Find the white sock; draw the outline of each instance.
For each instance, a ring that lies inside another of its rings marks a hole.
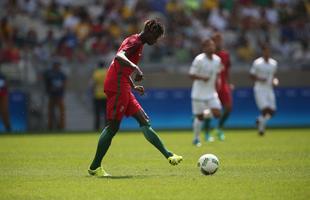
[[[263,118],[265,119],[265,124],[271,117],[271,115],[270,114],[266,114]]]
[[[199,120],[196,116],[193,123],[194,139],[196,140],[200,140],[200,134],[202,126],[202,122],[204,121]]]
[[[265,116],[264,118],[261,114],[258,118],[259,123],[258,124],[258,129],[260,132],[264,132],[265,131],[265,127],[266,121]]]

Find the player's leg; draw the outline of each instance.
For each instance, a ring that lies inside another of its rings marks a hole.
[[[8,108],[9,110],[8,101],[8,95],[2,95],[4,96],[0,96],[0,108],[1,118],[5,127],[6,131],[9,132],[11,131],[11,127],[9,117],[9,112]]]
[[[49,97],[48,102],[48,129],[51,130],[53,129],[55,117],[55,101],[53,97]]]
[[[221,129],[223,129],[224,125],[228,118],[232,110],[232,97],[231,92],[228,85],[225,89],[224,87],[218,94],[219,94],[219,98],[223,107],[221,117],[219,119],[218,123],[218,127]]]
[[[102,165],[101,164],[103,158],[107,152],[111,144],[113,138],[119,129],[120,123],[120,121],[118,120],[112,120],[108,122],[106,127],[103,130],[99,138],[99,139],[95,156],[90,166],[90,170],[95,170]]]
[[[218,119],[221,117],[221,113],[222,107],[220,101],[218,97],[215,97],[213,98],[208,101],[208,105],[207,105],[210,109],[211,113],[213,117],[213,118]],[[219,127],[217,126],[214,131],[215,131],[218,137],[218,139],[223,141],[225,137],[224,134],[223,130]]]
[[[119,129],[122,117],[123,117],[124,113],[123,107],[124,108],[126,108],[128,104],[128,94],[126,93],[106,92],[107,96],[107,116],[108,122],[107,124],[100,135],[97,147],[95,156],[90,166],[89,171],[88,169],[89,174],[97,176],[106,176],[110,175],[106,173],[101,166],[101,163],[103,158],[107,152],[111,144],[113,138]]]
[[[169,151],[165,146],[158,135],[151,126],[149,118],[140,105],[132,93],[130,96],[130,100],[128,105],[128,109],[126,111],[126,115],[133,116],[139,124],[144,135],[147,140],[153,145],[169,160],[170,164],[175,165],[176,165],[183,160],[182,156],[179,156]]]
[[[202,129],[204,117],[204,112],[207,108],[206,103],[205,101],[196,100],[192,100],[192,112],[194,117],[193,122],[193,134],[194,132],[193,144],[198,147],[201,146],[200,137],[200,133]]]
[[[65,108],[64,97],[60,97],[57,99],[57,103],[59,108],[59,116],[60,114],[59,118],[60,116],[59,123],[59,128],[60,130],[64,130],[65,126]]]
[[[265,133],[266,124],[267,122],[273,115],[276,107],[275,102],[275,96],[273,91],[271,90],[260,90],[256,89],[254,91],[256,103],[261,112],[256,121],[257,126],[259,135],[263,136]]]
[[[205,111],[204,109],[203,118],[204,116],[203,125],[202,125],[204,132],[205,130],[205,141],[209,142],[213,142],[214,141],[214,137],[212,136],[210,132],[211,132],[211,121],[213,117],[212,113],[210,109],[206,109]]]
[[[177,165],[179,163],[183,160],[183,156],[179,156],[173,153],[166,148],[158,135],[151,126],[149,120],[149,119],[143,110],[144,109],[140,109],[138,112],[133,115],[133,117],[137,120],[146,139],[152,144],[168,159],[169,163],[173,165]]]

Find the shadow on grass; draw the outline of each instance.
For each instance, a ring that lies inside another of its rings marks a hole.
[[[96,177],[94,178],[105,179],[142,179],[154,177],[159,176],[157,175],[119,175],[121,176],[116,176],[100,177]],[[94,177],[92,176],[86,176],[89,177]]]

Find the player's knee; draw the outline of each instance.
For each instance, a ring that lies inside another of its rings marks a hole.
[[[140,127],[147,126],[151,126],[150,120],[146,119],[145,120],[141,120],[139,123]]]
[[[219,109],[216,109],[212,110],[212,113],[215,118],[219,118],[221,115],[221,111]]]
[[[110,133],[112,137],[118,132],[120,125],[120,123],[116,121],[110,121],[109,123],[108,121],[107,129],[109,130],[108,133]]]
[[[228,113],[230,113],[232,110],[232,106],[231,105],[227,105],[224,107],[224,111]]]
[[[201,121],[205,120],[204,119],[204,118],[203,114],[199,115],[196,115],[196,118]]]

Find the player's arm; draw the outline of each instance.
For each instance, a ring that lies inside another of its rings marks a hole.
[[[201,62],[198,56],[194,59],[194,60],[191,67],[190,68],[189,73],[189,77],[193,80],[199,80],[207,82],[208,81],[210,77],[205,76],[201,76],[200,73],[200,69],[202,64],[199,62]]]
[[[265,82],[268,80],[265,78],[259,77],[256,72],[257,70],[255,63],[255,61],[251,69],[250,70],[250,78],[254,81]]]
[[[129,78],[129,81],[132,89],[136,91],[141,95],[144,95],[144,87],[140,85],[136,85],[132,78],[130,77],[132,76],[127,77]]]
[[[128,59],[127,55],[131,53],[133,51],[135,51],[135,48],[130,48],[132,49],[128,49],[128,52],[122,51],[118,52],[116,55],[115,59],[118,61],[120,65],[127,66],[134,68],[137,72],[137,74],[135,78],[135,81],[141,81],[143,78],[143,73],[139,67]]]
[[[207,82],[209,79],[209,77],[197,75],[198,74],[191,74],[190,72],[189,77],[193,80],[201,80]]]
[[[250,72],[250,76],[253,81],[265,82],[268,80],[265,78],[263,78],[251,73]]]

